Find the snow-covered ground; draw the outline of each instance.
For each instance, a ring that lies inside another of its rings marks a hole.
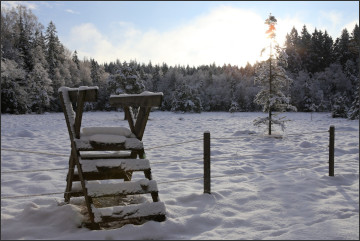
[[[63,113],[36,115],[1,115],[1,239],[198,239],[359,239],[359,120],[332,119],[328,113],[285,113],[290,120],[282,139],[265,137],[264,131],[253,126],[252,121],[264,113],[229,113],[219,112],[195,114],[180,114],[156,111],[151,113],[146,127],[143,141],[152,169],[153,177],[158,183],[160,199],[166,204],[167,220],[161,223],[150,221],[142,225],[126,225],[118,229],[94,231],[78,227],[82,220],[79,207],[74,205],[59,205],[63,200],[63,195],[33,196],[24,198],[6,197],[61,192],[65,190],[65,180],[70,144]],[[85,112],[82,126],[128,126],[121,112]],[[204,131],[211,131],[211,194],[203,194],[203,144],[202,140]],[[335,177],[328,177],[328,153],[329,135],[328,130],[330,125],[335,125]],[[51,171],[21,172],[21,170],[60,169]],[[50,155],[25,151],[31,151],[60,154]],[[172,146],[164,146],[180,142],[188,142]]]

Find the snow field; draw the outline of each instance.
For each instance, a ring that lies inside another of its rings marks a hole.
[[[329,113],[295,113],[286,113],[289,121],[283,138],[267,138],[264,131],[253,126],[252,121],[264,113],[234,113],[216,112],[196,114],[178,114],[157,111],[150,113],[143,140],[147,158],[150,162],[154,179],[158,184],[160,200],[164,202],[167,210],[167,221],[159,223],[151,221],[139,226],[127,225],[119,229],[94,231],[79,227],[83,218],[78,205],[59,205],[63,200],[63,195],[1,199],[1,213],[2,239],[188,239],[359,239],[359,120],[332,119]],[[70,144],[63,113],[54,113],[42,115],[1,115],[1,171],[37,170],[67,167]],[[67,170],[1,174],[1,197],[60,192],[65,190]],[[128,126],[121,112],[85,112],[83,126]],[[203,133],[209,129],[211,135],[211,195],[203,193]],[[330,125],[335,125],[335,177],[328,177],[328,149],[329,135],[328,130]],[[9,151],[5,149],[46,152],[61,154],[57,156]],[[187,141],[191,142],[170,146],[165,145]],[[301,135],[295,133],[311,133]]]

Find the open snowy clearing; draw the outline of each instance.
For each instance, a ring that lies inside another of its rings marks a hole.
[[[55,113],[40,115],[1,115],[1,239],[198,239],[359,239],[359,120],[334,119],[327,113],[285,113],[290,121],[282,138],[267,138],[263,130],[253,126],[253,120],[265,113],[235,113],[215,112],[196,114],[180,114],[156,111],[150,113],[143,140],[147,156],[150,161],[154,180],[158,183],[160,199],[166,204],[167,220],[162,223],[151,221],[139,226],[126,225],[118,229],[94,231],[79,227],[83,218],[77,205],[59,205],[63,200],[63,195],[30,196],[25,198],[14,198],[16,196],[63,192],[65,188],[70,143],[63,113]],[[119,126],[128,127],[122,112],[85,112],[82,126]],[[211,194],[203,194],[203,134],[206,130],[211,132]],[[328,153],[329,135],[328,130],[330,125],[335,125],[335,177],[328,177]],[[48,171],[19,172],[44,169],[61,169]],[[183,143],[178,145],[166,146],[174,143]],[[48,155],[43,153],[54,153],[60,155]]]

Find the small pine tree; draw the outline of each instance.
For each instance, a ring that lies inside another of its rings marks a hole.
[[[237,101],[233,99],[231,103],[229,111],[230,113],[239,112],[240,110],[240,109],[239,105]]]
[[[337,94],[334,99],[334,102],[332,106],[332,118],[339,118],[337,117],[343,118],[347,118],[348,109],[347,105],[348,99],[346,96],[346,95]]]
[[[269,113],[268,117],[262,118],[258,118],[254,120],[254,125],[258,126],[264,124],[268,124],[268,134],[271,135],[272,128],[272,124],[277,124],[281,126],[284,131],[285,125],[285,120],[282,118],[277,119],[275,114],[273,116],[273,111],[283,112],[289,109],[296,111],[296,108],[290,104],[290,98],[286,96],[282,91],[283,88],[289,85],[292,81],[286,74],[284,68],[287,64],[287,54],[278,45],[275,41],[275,25],[277,22],[276,18],[270,14],[269,18],[265,20],[265,24],[269,25],[269,29],[267,30],[268,38],[270,38],[270,54],[269,59],[259,64],[258,68],[256,70],[255,82],[259,82],[262,87],[258,94],[256,96],[254,102],[263,106],[263,111]],[[274,49],[276,53],[273,53]]]
[[[352,120],[359,119],[360,111],[359,97],[360,95],[360,87],[358,86],[357,85],[357,89],[354,100],[351,105],[347,114],[348,118]]]

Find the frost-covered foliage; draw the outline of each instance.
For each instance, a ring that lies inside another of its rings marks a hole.
[[[144,84],[136,70],[133,66],[124,62],[121,68],[114,74],[109,76],[108,84],[109,88],[111,94],[138,94],[144,91],[146,89],[145,88]]]
[[[263,118],[256,118],[253,124],[257,126],[264,124],[268,125],[268,132],[270,136],[272,124],[281,125],[282,129],[285,127],[283,119],[276,119],[276,115],[272,115],[272,111],[283,112],[287,110],[291,110],[296,111],[296,108],[290,104],[290,98],[283,93],[286,87],[288,87],[292,81],[288,76],[284,68],[287,66],[287,55],[285,51],[279,47],[274,40],[275,34],[275,27],[276,21],[275,17],[270,15],[271,16],[264,22],[270,26],[268,32],[270,40],[270,45],[269,49],[270,53],[268,60],[261,62],[257,67],[254,81],[260,84],[261,89],[256,96],[254,102],[262,106],[263,108],[263,112],[268,112],[270,116]]]
[[[117,70],[115,74],[109,76],[108,83],[108,92],[111,94],[139,94],[145,90],[145,86],[143,81],[136,70],[133,63],[128,64],[124,62],[121,67],[121,68]],[[134,106],[132,109],[133,113],[136,119],[138,106]],[[125,115],[124,119],[129,118]]]
[[[179,81],[176,86],[175,89],[172,100],[173,100],[171,105],[172,105],[171,111],[178,112],[193,112],[200,113],[202,109],[201,101],[198,95],[198,91],[193,89],[189,86],[183,81]]]
[[[1,60],[1,111],[3,112],[19,114],[26,113],[28,112],[27,93],[24,87],[25,71],[20,67],[18,65],[15,61],[11,60],[5,60]]]
[[[360,111],[359,99],[360,97],[360,87],[358,86],[355,92],[356,93],[357,93],[354,100],[351,105],[347,114],[348,118],[352,120],[357,119],[359,119]]]
[[[237,112],[241,110],[240,109],[238,104],[234,99],[231,103],[231,105],[229,111],[231,113]]]
[[[1,72],[1,113],[41,113],[45,111],[62,111],[56,89],[63,85],[70,87],[89,86],[99,86],[98,102],[86,106],[86,110],[115,110],[109,104],[110,93],[134,93],[143,87],[130,84],[113,89],[108,75],[117,75],[119,70],[123,70],[123,64],[118,58],[111,63],[98,64],[95,59],[79,58],[76,50],[68,50],[60,41],[57,35],[55,23],[51,22],[46,28],[39,23],[36,16],[24,6],[13,8],[2,8],[1,15]],[[359,28],[357,24],[352,31],[344,29],[339,37],[334,40],[324,31],[315,29],[313,33],[309,33],[305,24],[299,33],[295,28],[289,29],[282,55],[288,54],[287,65],[280,63],[275,67],[276,58],[275,51],[272,61],[272,68],[289,77],[285,86],[281,91],[284,95],[278,94],[269,103],[280,106],[289,104],[296,107],[299,111],[331,111],[336,96],[345,94],[348,99],[346,103],[349,118],[358,118],[358,95],[357,86],[359,86]],[[191,100],[197,107],[195,100],[199,100],[203,111],[258,111],[266,107],[254,101],[256,97],[259,101],[263,96],[257,96],[261,88],[260,82],[253,82],[260,70],[254,71],[261,63],[264,73],[269,66],[269,61],[245,66],[228,65],[218,66],[214,63],[197,66],[169,66],[165,63],[152,65],[151,61],[146,64],[130,60],[129,64],[143,82],[146,90],[165,93],[160,110],[178,109],[179,91],[179,82],[195,91]],[[269,37],[274,34],[275,27],[269,27]],[[268,24],[276,23],[275,18],[268,18]],[[195,110],[191,108],[182,108],[191,111]],[[189,101],[187,106],[192,106]],[[292,96],[289,102],[288,96]]]
[[[335,118],[341,117],[342,118],[347,118],[348,109],[347,105],[348,99],[345,94],[339,94],[334,98],[334,102],[332,106],[332,117]]]

